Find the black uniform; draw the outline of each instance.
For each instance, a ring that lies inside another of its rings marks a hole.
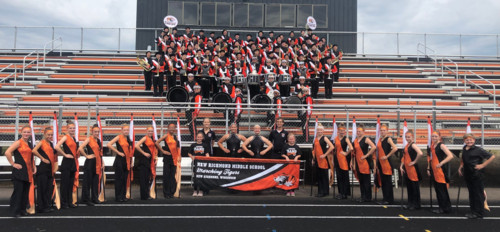
[[[64,153],[72,155],[74,158],[69,158],[63,157],[60,167],[61,178],[60,189],[60,195],[61,207],[73,205],[72,200],[73,187],[74,183],[75,174],[77,170],[76,164],[75,162],[75,157],[77,157],[77,154],[73,154],[67,143],[66,141],[63,145],[63,149]],[[79,144],[74,137],[69,137],[66,139],[73,139],[76,144],[76,148],[78,148]]]
[[[340,147],[335,144],[335,148],[336,150],[333,155],[334,161],[335,170],[337,181],[338,190],[341,197],[345,199],[346,197],[347,196],[351,194],[350,190],[349,171],[350,155],[346,156],[347,163],[348,165],[347,170],[343,170],[340,166],[339,161],[337,155],[337,149],[341,149],[341,151],[347,151],[348,145],[347,140],[350,138],[346,136],[341,139],[339,139],[340,141]]]
[[[433,178],[432,177],[436,194],[438,200],[439,208],[442,212],[446,213],[450,213],[452,209],[451,206],[451,202],[449,196],[447,183],[449,183],[448,171],[449,165],[448,163],[441,167],[443,173],[445,178],[446,183],[439,183]],[[437,158],[439,162],[440,162],[446,158],[446,156],[445,152],[441,149],[441,144],[443,143],[438,143],[435,149],[436,157],[432,158]],[[431,170],[431,175],[435,175],[432,172],[432,167]]]
[[[393,204],[394,200],[393,192],[392,179],[392,175],[386,175],[382,172],[382,168],[380,163],[377,159],[377,164],[378,172],[380,176],[381,180],[383,196],[383,200],[384,202],[388,202],[389,204]],[[383,150],[386,155],[389,154],[392,148],[390,143],[388,141],[389,137],[386,137],[384,140],[380,141]],[[388,159],[389,164],[391,164],[390,159]],[[390,165],[392,171],[392,165]]]
[[[173,156],[171,155],[163,155],[163,193],[165,198],[172,198],[174,195],[177,189],[177,181],[175,177],[176,171],[177,171],[177,167],[175,163],[174,164]],[[169,146],[167,144],[167,140],[167,136],[163,142],[164,142],[163,150],[164,150],[171,153]],[[179,141],[176,135],[172,135],[175,141],[176,141],[176,145],[177,149],[181,149],[179,146]]]
[[[261,158],[260,152],[263,150],[264,150],[264,142],[260,136],[261,135],[254,135],[254,139],[249,143],[250,149],[254,154],[253,158]]]
[[[91,201],[97,204],[98,200],[98,195],[99,177],[96,172],[96,159],[102,158],[97,155],[99,154],[95,154],[89,144],[87,144],[86,149],[88,155],[94,155],[97,157],[90,159],[86,158],[84,165],[84,181],[82,187],[82,202],[89,202]],[[97,138],[96,140],[100,148],[102,147],[101,141]]]
[[[322,154],[315,154],[317,155],[315,165],[317,177],[318,185],[318,196],[325,196],[329,195],[329,181],[328,172],[329,168],[325,169],[319,167],[318,162],[319,156]],[[323,137],[318,138],[320,147],[321,147],[322,153],[325,154],[328,149],[327,147],[327,143],[325,141],[325,136],[321,136]],[[313,150],[315,149],[313,144]],[[327,162],[329,167],[330,166],[328,162]]]
[[[270,158],[273,159],[280,159],[281,157],[284,146],[287,144],[288,132],[283,129],[283,130],[278,132],[277,130],[270,131],[269,140],[273,145],[271,156]]]
[[[477,216],[482,217],[484,213],[484,203],[485,199],[484,190],[484,185],[483,181],[484,177],[483,170],[485,169],[477,170],[476,171],[475,166],[481,164],[493,155],[482,148],[474,145],[467,150],[465,146],[462,151],[463,171],[464,176],[469,192],[469,202],[472,213]]]
[[[30,142],[27,143],[30,157],[23,157],[23,156],[20,150],[21,149],[25,150],[21,146],[13,152],[14,162],[21,165],[23,168],[19,169],[12,168],[12,181],[14,186],[14,190],[11,196],[10,201],[10,210],[13,215],[19,215],[25,213],[29,205],[29,198],[30,178],[27,164],[25,159],[31,159],[31,162],[33,162],[33,156],[31,153],[32,146]],[[26,150],[24,153],[27,154]]]
[[[127,168],[127,160],[125,160],[129,157],[124,157],[117,155],[116,154],[113,166],[115,170],[115,200],[118,201],[123,201],[126,199],[127,183],[127,179],[129,174],[129,170]],[[121,145],[117,142],[116,145],[116,149],[120,152],[124,153],[124,151]],[[127,142],[127,146],[130,146],[131,142],[129,136],[126,136]]]
[[[140,194],[141,200],[146,200],[150,197],[149,192],[151,181],[151,160],[153,153],[150,151],[148,146],[144,143],[141,144],[141,149],[146,153],[150,154],[152,156],[148,157],[147,157],[140,153],[136,153],[135,155],[136,159],[137,167],[139,171],[140,191]]]
[[[408,207],[412,207],[418,210],[421,206],[420,190],[419,185],[419,181],[414,181],[410,180],[408,176],[408,172],[406,169],[405,165],[402,166],[405,170],[404,180],[407,186],[408,200]],[[408,153],[411,160],[410,162],[412,162],[416,159],[417,155],[417,151],[412,147],[413,143],[409,144],[408,145]],[[417,163],[416,162],[413,166],[418,177],[418,180],[421,180],[421,175],[419,171],[419,168]]]
[[[152,80],[152,75],[153,75],[151,70],[149,71],[144,70],[145,85],[145,89],[146,91],[150,91],[151,90]],[[151,67],[153,67],[152,57],[146,57],[144,58],[150,66]]]
[[[153,72],[153,95],[156,96],[162,96],[163,92],[164,72],[161,67],[160,70],[158,73],[158,69],[155,65],[154,67]],[[166,64],[164,59],[162,58],[158,59],[155,59],[159,66],[165,66]]]
[[[204,129],[202,129],[198,132],[202,132],[204,134],[204,138],[202,142],[208,149],[209,147],[208,153],[209,151],[210,155],[214,154],[213,149],[213,143],[216,139],[216,135],[215,132],[210,129],[210,131],[206,133],[205,134]]]
[[[39,210],[46,210],[52,206],[52,195],[54,188],[53,182],[54,178],[52,174],[52,163],[47,164],[47,163],[42,162],[38,165],[36,174],[37,180],[37,202]],[[43,149],[39,149],[38,151],[41,156],[45,159],[50,161],[50,159],[46,153]],[[48,142],[50,146],[53,151],[53,154],[56,154],[56,152],[53,148],[52,142]]]

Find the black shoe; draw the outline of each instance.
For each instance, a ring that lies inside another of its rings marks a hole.
[[[28,216],[29,214],[25,211],[21,211],[20,215],[23,216]]]
[[[434,209],[436,210],[432,210],[432,213],[437,214],[444,214],[443,210],[439,209]]]
[[[40,213],[48,213],[53,212],[53,209],[49,208],[46,208],[41,210],[37,211]]]
[[[63,205],[62,204],[61,209],[68,209],[70,207],[67,205]]]
[[[472,213],[467,213],[465,216],[469,219],[482,219],[483,217],[479,215]]]
[[[78,206],[74,204],[70,204],[69,207],[72,208],[76,208]]]
[[[338,200],[344,199],[342,195],[338,195],[334,198]]]
[[[95,201],[92,201],[92,203],[97,204],[99,204],[103,203],[97,200],[93,200]]]
[[[389,205],[393,204],[387,201],[380,201],[382,202],[377,202],[377,204],[382,205]]]
[[[346,195],[342,195],[342,199],[347,199],[349,197]]]
[[[88,206],[94,206],[94,202],[93,204],[91,201],[82,202]]]

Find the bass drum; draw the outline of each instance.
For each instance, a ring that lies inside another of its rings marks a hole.
[[[272,100],[267,95],[263,94],[258,94],[252,98],[251,102],[255,104],[268,104],[268,106],[251,106],[254,108],[266,109],[270,109],[271,107]],[[257,112],[263,112],[266,110],[254,110]]]
[[[218,92],[220,93],[215,94],[212,99],[212,103],[223,103],[225,104],[232,103],[232,99],[230,95],[226,93],[222,92]],[[225,110],[219,109],[214,109],[215,114],[216,113],[225,112]],[[211,105],[214,107],[224,107],[224,105],[220,105],[219,104],[215,105]]]
[[[167,94],[167,102],[174,103],[173,105],[178,106],[185,106],[188,104],[180,104],[189,102],[189,94],[185,88],[180,86],[176,86],[171,88],[170,88]]]
[[[296,112],[299,109],[303,109],[303,107],[298,105],[302,105],[302,102],[298,96],[291,96],[287,98],[284,104],[287,109],[287,112],[292,113]]]

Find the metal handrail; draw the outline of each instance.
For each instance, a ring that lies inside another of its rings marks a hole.
[[[25,71],[26,67],[30,65],[35,62],[37,62],[36,72],[37,70],[38,72],[39,64],[39,59],[40,57],[39,52],[40,51],[36,50],[30,53],[23,58],[23,65],[22,69],[23,83],[24,81],[25,75]],[[27,64],[26,63],[26,59],[32,55],[32,54],[36,53],[36,59],[35,59]]]
[[[490,81],[475,73],[472,71],[468,70],[464,72],[468,73],[467,72],[489,83],[493,88],[493,93],[492,93],[479,85],[470,80],[467,80],[467,74],[464,74],[464,92],[467,92],[466,83],[469,82],[476,87],[493,96],[493,107],[495,111],[496,109],[496,88],[494,84]]]
[[[419,62],[420,58],[420,54],[424,55],[424,57],[427,57],[432,59],[433,60],[434,60],[435,67],[435,71],[437,71],[437,56],[436,51],[430,48],[424,44],[420,43],[417,43],[417,62]],[[430,50],[433,54],[434,58],[428,55],[427,54],[427,50]],[[421,45],[424,48],[422,52],[420,49]]]
[[[61,57],[62,55],[62,48],[63,42],[62,37],[60,37],[58,38],[48,42],[44,45],[43,52],[43,67],[45,67],[46,56],[47,54],[48,53],[55,50],[55,49],[59,48],[59,52]],[[52,49],[46,52],[47,46],[50,44],[52,44]],[[59,45],[58,46],[54,47],[54,42],[56,41],[60,41]]]
[[[455,73],[456,82],[456,86],[459,87],[459,79],[458,64],[450,59],[442,57],[441,60],[441,76],[443,79],[444,73],[444,68],[445,68],[454,73]],[[450,68],[449,67],[444,65],[444,58],[455,65],[455,71],[454,71]]]
[[[0,79],[0,83],[6,82],[10,77],[14,75],[15,79],[14,80],[14,86],[17,86],[17,64],[11,64],[6,67],[0,70],[0,72],[1,72],[9,68],[13,65],[14,65],[14,72],[9,75],[3,79],[1,81]]]

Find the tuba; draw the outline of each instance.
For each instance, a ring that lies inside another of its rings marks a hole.
[[[138,65],[144,69],[144,71],[151,71],[152,68],[150,66],[147,62],[142,59],[139,58],[139,56],[137,56],[137,61],[136,61]]]

